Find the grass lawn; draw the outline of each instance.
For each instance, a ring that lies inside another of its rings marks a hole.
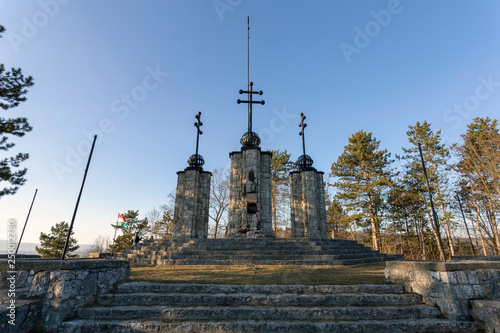
[[[242,284],[288,284],[325,285],[372,284],[382,284],[386,283],[384,274],[385,264],[380,262],[379,264],[348,266],[225,266],[167,266],[145,267],[131,266],[130,281],[145,281],[171,283],[193,283]]]

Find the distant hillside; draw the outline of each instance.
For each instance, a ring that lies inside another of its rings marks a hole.
[[[22,242],[18,252],[20,254],[38,254],[35,249],[36,246],[40,246],[40,244],[38,243],[26,243]],[[84,244],[80,244],[79,243],[80,247],[76,252],[77,253],[81,256],[85,255],[87,249],[92,245]],[[7,253],[7,248],[8,242],[5,240],[0,240],[0,254]]]

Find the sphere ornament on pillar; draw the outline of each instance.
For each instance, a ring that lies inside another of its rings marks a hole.
[[[257,133],[253,132],[246,132],[242,137],[240,140],[241,145],[245,148],[256,148],[260,146],[261,141]]]
[[[187,162],[191,168],[202,168],[205,162],[202,156],[198,154],[194,154],[190,156]]]
[[[313,169],[312,164],[313,166],[313,159],[308,155],[302,155],[297,159],[296,164],[299,171],[309,170]]]

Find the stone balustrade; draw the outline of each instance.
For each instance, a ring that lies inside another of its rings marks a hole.
[[[117,282],[128,279],[130,274],[129,262],[121,260],[71,260],[49,259],[17,259],[15,263],[15,269],[9,269],[7,260],[3,259],[0,263],[0,300],[2,304],[0,315],[3,319],[0,322],[0,332],[27,332],[33,330],[37,330],[49,332],[57,332],[59,323],[75,314],[76,309],[81,306],[94,303],[98,294],[110,291]]]
[[[385,275],[388,281],[404,285],[407,292],[412,292],[421,295],[425,303],[438,306],[445,317],[455,320],[468,320],[492,317],[487,315],[482,316],[480,312],[489,312],[493,310],[480,300],[494,300],[500,300],[500,262],[496,261],[422,262],[416,261],[395,261],[386,263]],[[491,322],[482,324],[491,327]],[[500,327],[496,327],[497,331],[500,331]]]

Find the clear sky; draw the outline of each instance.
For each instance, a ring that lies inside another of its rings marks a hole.
[[[263,149],[286,149],[295,161],[302,151],[298,124],[301,111],[307,116],[306,148],[317,169],[328,172],[352,134],[362,129],[373,133],[383,147],[396,155],[407,143],[406,132],[410,124],[426,120],[432,124],[434,130],[441,129],[448,143],[455,142],[475,116],[498,118],[500,107],[500,2],[463,0],[381,1],[251,1],[247,0],[171,1],[66,0],[14,1],[0,0],[0,22],[7,30],[0,42],[0,62],[9,67],[21,67],[24,73],[34,76],[36,85],[28,92],[28,101],[17,108],[2,112],[3,117],[27,116],[34,129],[23,138],[14,138],[15,148],[0,156],[10,156],[19,151],[29,153],[27,183],[14,195],[0,199],[0,239],[6,239],[8,218],[18,219],[19,235],[36,188],[38,193],[23,242],[38,242],[39,235],[61,220],[70,222],[84,171],[92,135],[98,131],[99,136],[75,223],[75,235],[81,245],[90,243],[99,235],[112,236],[117,214],[131,209],[140,211],[142,217],[151,209],[167,202],[167,195],[176,188],[177,172],[187,167],[186,159],[195,152],[196,129],[193,125],[197,111],[202,111],[203,133],[200,139],[200,153],[206,161],[205,170],[229,166],[229,152],[240,149],[239,139],[246,130],[246,105],[236,105],[239,89],[246,89],[246,23],[249,15],[251,26],[251,79],[256,90],[263,90],[266,105],[254,107],[254,130],[261,136]]]

